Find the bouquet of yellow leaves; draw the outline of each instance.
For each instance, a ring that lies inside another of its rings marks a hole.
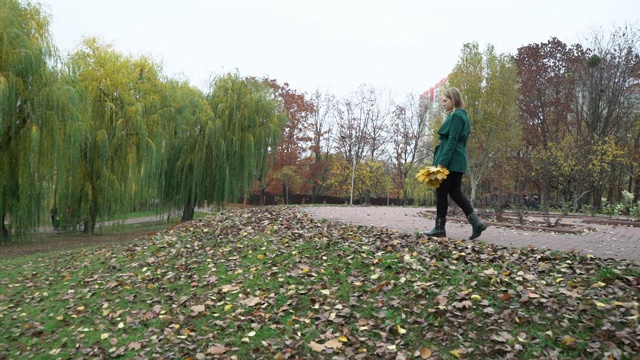
[[[429,186],[433,188],[438,188],[442,182],[442,181],[446,179],[448,174],[449,174],[449,170],[443,167],[428,166],[421,170],[420,170],[416,177],[417,180],[425,183]]]

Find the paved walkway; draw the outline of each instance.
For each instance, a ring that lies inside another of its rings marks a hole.
[[[640,262],[640,228],[630,227],[588,224],[597,231],[578,234],[567,234],[519,230],[511,228],[491,226],[477,239],[488,243],[502,246],[525,247],[531,245],[538,248],[571,251],[575,250],[585,254],[591,254],[598,257],[631,260]],[[341,221],[352,224],[387,228],[403,232],[410,233],[429,230],[434,226],[434,220],[418,215],[430,209],[426,208],[339,206],[318,206],[316,207],[300,207],[303,211],[307,212],[315,218]],[[467,239],[471,233],[471,227],[468,223],[448,222],[446,228],[448,237],[455,239]]]

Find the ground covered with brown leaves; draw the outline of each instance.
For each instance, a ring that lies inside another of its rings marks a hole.
[[[3,261],[0,272],[0,358],[15,359],[97,358],[182,359],[303,359],[314,358],[339,359],[484,359],[507,358],[530,359],[633,359],[640,350],[640,328],[639,319],[640,271],[637,263],[529,248],[517,249],[423,237],[385,230],[316,220],[292,208],[272,207],[222,212],[130,243]]]

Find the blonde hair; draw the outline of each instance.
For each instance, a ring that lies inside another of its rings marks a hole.
[[[444,96],[451,100],[453,104],[454,108],[464,109],[464,101],[463,101],[461,92],[460,92],[457,88],[454,87],[447,89],[444,94]]]

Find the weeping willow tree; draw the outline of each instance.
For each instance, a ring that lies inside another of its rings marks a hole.
[[[517,102],[518,94],[517,69],[511,57],[507,54],[497,54],[493,45],[487,45],[485,52],[481,51],[478,44],[474,42],[465,44],[458,61],[449,77],[448,86],[459,88],[462,92],[471,123],[471,133],[468,144],[469,158],[469,167],[468,172],[471,183],[471,199],[476,200],[478,185],[483,178],[506,172],[508,168],[498,169],[516,150],[521,148],[522,138],[522,132],[518,122],[518,113]]]
[[[64,155],[65,169],[71,169],[57,177],[58,201],[65,210],[63,215],[67,222],[74,226],[77,222],[83,222],[85,232],[94,232],[98,218],[104,219],[133,210],[153,191],[149,188],[156,186],[156,182],[150,179],[156,177],[160,153],[156,145],[160,130],[157,115],[163,108],[163,85],[160,79],[160,67],[145,57],[135,59],[117,52],[109,45],[100,44],[95,38],[84,39],[81,47],[70,56],[68,63],[71,75],[76,79],[78,88],[82,92],[83,104],[78,110],[82,119],[71,131],[74,140]]]
[[[52,44],[49,28],[49,19],[39,5],[13,0],[0,0],[0,83],[0,197],[1,239],[6,241],[12,231],[19,235],[39,225],[48,205],[46,199],[53,171],[52,160],[61,127],[57,124],[56,107],[64,93],[50,90],[59,84],[53,65],[57,63],[56,49]]]
[[[171,208],[184,207],[183,220],[187,214],[193,217],[193,201],[186,205],[187,197],[182,189],[190,186],[196,166],[202,165],[196,163],[193,157],[197,145],[196,136],[202,138],[202,130],[207,127],[208,123],[213,121],[211,111],[203,92],[185,82],[170,80],[167,84],[167,98],[170,105],[162,114],[165,140],[163,142],[162,157],[163,161],[161,183],[157,186],[162,189],[163,205]]]
[[[189,107],[191,114],[184,114],[176,120],[172,136],[168,138],[167,161],[164,180],[165,196],[172,199],[175,205],[183,208],[182,222],[192,219],[195,207],[204,205],[206,201],[221,207],[226,202],[236,200],[252,188],[254,177],[267,153],[274,148],[286,122],[282,104],[269,87],[261,82],[250,78],[242,78],[236,74],[228,74],[214,79],[211,84],[211,91],[204,99],[204,104],[199,96],[191,99],[193,106]]]

